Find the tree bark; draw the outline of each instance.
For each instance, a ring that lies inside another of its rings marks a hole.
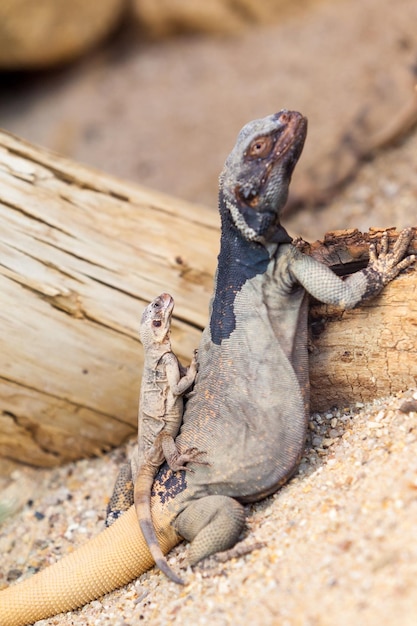
[[[185,364],[189,361],[206,322],[219,242],[218,213],[113,178],[62,158],[5,133],[0,133],[0,457],[37,466],[50,466],[111,448],[136,432],[137,409],[143,352],[138,339],[138,324],[143,307],[163,290],[172,294],[176,302],[172,331],[173,348]],[[416,298],[417,272],[411,271],[388,287],[382,296],[358,310],[343,313],[314,305],[312,309],[314,337],[311,359],[312,410],[344,405],[400,390],[416,383]],[[329,235],[323,244],[298,244],[324,262],[346,268],[350,262],[355,270],[366,261],[367,237],[351,231]]]

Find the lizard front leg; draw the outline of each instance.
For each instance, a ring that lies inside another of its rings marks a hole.
[[[182,396],[191,386],[194,382],[198,371],[198,364],[197,359],[198,351],[194,349],[194,354],[189,367],[184,368],[173,354],[165,355],[166,370],[170,392],[176,397]]]
[[[290,253],[288,264],[288,269],[295,283],[300,283],[304,289],[318,300],[325,303],[340,306],[347,309],[352,308],[377,295],[385,285],[395,278],[400,272],[415,262],[416,256],[411,254],[403,259],[413,235],[413,229],[409,228],[401,232],[391,252],[388,251],[388,235],[385,231],[382,237],[380,254],[378,256],[375,245],[370,245],[370,263],[365,269],[349,276],[345,281],[338,277],[327,267],[293,247]]]

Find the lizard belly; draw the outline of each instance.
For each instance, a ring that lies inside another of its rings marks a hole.
[[[236,316],[236,327],[229,337],[217,345],[212,342],[209,329],[205,329],[199,350],[200,370],[192,396],[188,401],[178,442],[181,447],[196,446],[207,454],[206,459],[209,465],[193,467],[194,473],[185,475],[189,497],[200,497],[203,493],[229,495],[244,501],[255,500],[275,491],[293,472],[304,446],[306,428],[305,407],[297,376],[277,337],[269,319],[268,308],[263,301],[262,291],[256,283],[245,285],[236,299],[235,307],[244,312]],[[252,303],[245,307],[246,299]]]

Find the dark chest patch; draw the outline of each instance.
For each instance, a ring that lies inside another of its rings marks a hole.
[[[267,250],[262,244],[245,240],[231,223],[227,224],[223,223],[221,241],[221,246],[218,261],[217,279],[210,322],[211,339],[214,344],[220,345],[223,340],[228,338],[235,328],[236,324],[236,313],[234,306],[236,296],[247,281],[266,271],[270,258]]]

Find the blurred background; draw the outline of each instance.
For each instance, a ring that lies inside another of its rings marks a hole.
[[[415,224],[417,192],[417,28],[417,3],[413,0],[276,0],[105,0],[96,2],[81,0],[7,0],[0,3],[0,127],[75,160],[187,200],[217,208],[217,177],[242,125],[251,119],[264,116],[283,108],[297,109],[309,117],[309,132],[305,151],[296,172],[285,223],[291,233],[312,240],[330,229]]]

